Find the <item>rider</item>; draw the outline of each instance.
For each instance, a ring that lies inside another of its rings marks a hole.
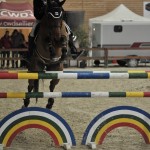
[[[32,56],[33,54],[33,49],[35,48],[35,44],[34,41],[40,26],[40,22],[43,16],[44,16],[44,12],[46,7],[46,0],[33,0],[34,14],[34,15],[36,19],[35,23],[34,23],[33,27],[29,36],[29,55]],[[75,59],[79,57],[83,52],[84,51],[77,52],[76,46],[75,48],[73,41],[76,39],[74,38],[76,38],[71,31],[69,27],[65,22],[64,20],[65,27],[66,25],[66,30],[68,30],[69,37],[68,46],[69,44],[71,54],[73,59]],[[65,2],[67,0],[53,0],[62,6]]]

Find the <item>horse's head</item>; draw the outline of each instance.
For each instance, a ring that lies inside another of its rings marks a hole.
[[[55,0],[47,0],[47,7],[46,11],[47,21],[49,28],[49,34],[51,34],[52,39],[56,41],[60,41],[61,35],[61,30],[63,15],[63,9],[62,7],[63,3],[60,3],[58,0],[58,2]]]
[[[45,57],[57,60],[62,56],[62,36],[64,35],[68,36],[67,35],[66,30],[64,26],[63,19],[63,10],[62,6],[65,0],[58,2],[61,0],[47,0],[47,6],[45,10],[45,13],[41,21],[40,29],[39,32],[39,36],[37,40],[37,49],[41,50],[42,55],[45,59]],[[56,57],[57,59],[55,59]],[[63,32],[63,35],[62,34]]]

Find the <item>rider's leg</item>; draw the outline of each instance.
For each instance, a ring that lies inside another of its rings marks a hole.
[[[30,59],[33,54],[33,51],[35,47],[35,42],[34,41],[37,34],[39,28],[40,22],[39,20],[36,20],[29,35],[28,40],[28,48],[29,54],[28,55],[30,56],[28,56]]]

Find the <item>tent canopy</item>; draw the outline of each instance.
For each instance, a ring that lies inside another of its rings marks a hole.
[[[0,5],[0,27],[32,27],[35,19],[33,13],[33,9],[30,3],[13,3],[1,2]]]
[[[137,14],[136,14],[127,8],[125,5],[122,4],[120,5],[112,11],[102,16],[101,16],[94,18],[89,19],[89,22],[92,23],[107,22],[130,22],[128,21],[133,22],[150,22],[150,19],[139,15]]]

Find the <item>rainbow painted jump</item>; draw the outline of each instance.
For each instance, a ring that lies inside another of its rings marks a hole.
[[[60,116],[54,112],[47,109],[35,107],[29,107],[31,108],[22,109],[15,111],[3,118],[0,122],[0,144],[7,147],[11,145],[12,142],[19,133],[27,129],[33,128],[37,128],[42,130],[48,133],[53,140],[55,144],[55,146],[63,146],[67,149],[71,149],[72,146],[76,146],[76,142],[74,134],[68,123]],[[140,133],[143,138],[144,139],[146,144],[150,144],[150,114],[143,110],[135,107],[127,106],[118,106],[116,107],[110,108],[100,113],[90,122],[85,131],[82,140],[82,145],[87,145],[91,147],[92,149],[96,148],[97,145],[102,144],[107,134],[114,129],[120,127],[128,127],[133,128]]]
[[[145,141],[145,143],[150,144],[150,114],[138,108],[130,106],[118,106],[106,110],[96,116],[90,123],[86,129],[83,137],[82,144],[89,145],[89,143],[95,144],[95,145],[102,144],[107,134],[114,129],[120,127],[128,127],[133,128],[139,132],[143,137],[143,138]]]
[[[81,98],[86,97],[86,98],[103,97],[150,97],[150,92],[34,92],[30,93],[24,92],[11,92],[5,93],[7,92],[1,92],[0,94],[0,98],[50,98],[48,97],[55,98]]]
[[[0,144],[2,144],[7,147],[10,146],[13,140],[17,135],[18,134],[23,131],[30,128],[37,128],[42,130],[49,134],[50,136],[53,140],[56,146],[64,146],[68,144],[71,146],[71,147],[76,145],[76,143],[74,135],[72,130],[67,122],[60,116],[54,112],[51,111],[43,108],[33,107],[31,108],[21,109],[14,112],[13,112],[0,121]]]
[[[82,73],[0,73],[0,79],[146,79],[150,78],[150,72],[146,72],[132,73],[109,73],[111,72],[105,73],[84,73],[80,72]]]

